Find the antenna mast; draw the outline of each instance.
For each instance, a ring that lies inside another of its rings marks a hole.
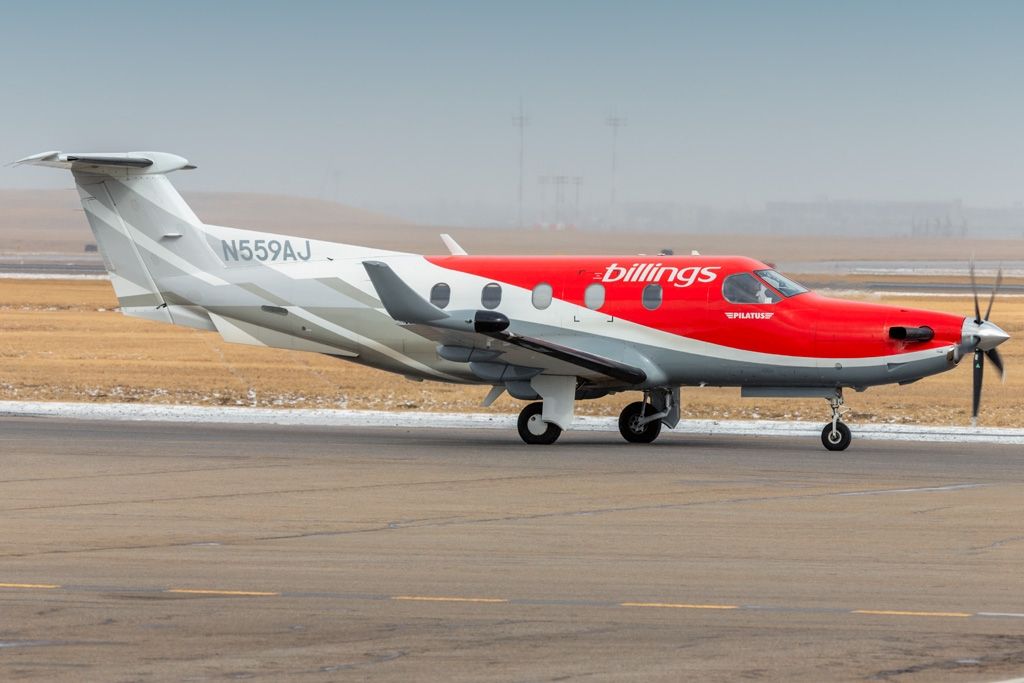
[[[606,124],[610,126],[612,130],[612,153],[611,176],[611,206],[614,206],[616,202],[616,177],[617,155],[617,139],[619,129],[627,125],[627,119],[613,114],[606,119]]]
[[[524,115],[522,96],[519,100],[519,112],[518,116],[513,117],[513,123],[519,130],[519,166],[518,189],[518,224],[519,228],[523,228],[523,202],[524,180],[525,135],[525,129],[529,122],[528,117]]]

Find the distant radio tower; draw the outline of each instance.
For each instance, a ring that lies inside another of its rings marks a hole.
[[[611,177],[611,205],[614,206],[616,202],[616,176],[617,154],[617,140],[619,128],[626,126],[627,120],[623,117],[613,115],[606,118],[606,124],[610,126],[612,130],[612,154]]]
[[[523,201],[524,179],[525,130],[530,120],[524,115],[522,98],[519,99],[519,115],[513,118],[514,125],[519,128],[519,168],[518,191],[518,227],[523,228]]]
[[[580,219],[580,187],[583,181],[583,177],[579,176],[574,176],[572,180],[575,187],[574,225],[578,228]]]
[[[564,205],[565,195],[564,189],[571,179],[568,176],[560,175],[553,177],[552,181],[555,187],[555,218],[556,228],[560,226],[562,222],[562,206]]]
[[[540,187],[540,204],[541,208],[540,215],[541,221],[544,222],[547,218],[549,208],[547,205],[546,187],[553,177],[550,176],[538,176],[538,183]]]

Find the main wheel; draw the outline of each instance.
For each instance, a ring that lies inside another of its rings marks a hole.
[[[833,432],[831,423],[825,425],[822,431],[821,438],[823,445],[830,451],[841,451],[846,449],[850,444],[852,440],[852,434],[850,429],[841,421],[837,421],[835,426],[837,431]]]
[[[542,418],[543,402],[536,402],[528,405],[522,410],[519,416],[517,425],[519,434],[524,442],[528,444],[547,445],[554,443],[560,436],[562,429],[556,424],[544,422]]]
[[[652,443],[660,433],[662,425],[661,420],[654,420],[641,425],[640,421],[645,414],[650,414],[655,411],[652,406],[643,402],[635,402],[626,406],[620,414],[618,423],[620,432],[624,439],[632,443]]]

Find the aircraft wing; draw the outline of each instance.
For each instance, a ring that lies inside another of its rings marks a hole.
[[[536,365],[538,360],[543,361],[543,369],[558,371],[561,366],[570,373],[594,380],[609,380],[628,385],[642,384],[647,378],[646,372],[641,368],[583,350],[537,337],[524,335],[509,331],[512,322],[503,314],[488,310],[446,312],[434,306],[419,295],[386,264],[378,261],[365,261],[363,264],[388,314],[398,322],[406,323],[411,330],[443,344],[467,347],[482,347],[489,340],[499,340],[509,352],[502,352],[506,362],[519,366]],[[481,349],[480,360],[485,362],[486,351]],[[472,356],[467,356],[466,361],[472,360]]]

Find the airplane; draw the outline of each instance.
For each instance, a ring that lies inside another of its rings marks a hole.
[[[504,393],[528,403],[518,415],[518,432],[525,444],[553,444],[573,424],[575,402],[622,392],[641,392],[642,398],[623,407],[617,424],[624,440],[648,444],[680,422],[680,387],[738,386],[743,397],[824,398],[832,413],[820,436],[825,449],[841,452],[851,444],[852,432],[842,420],[844,390],[913,382],[954,368],[965,355],[973,354],[973,418],[978,416],[985,359],[1005,373],[997,347],[1010,336],[989,319],[1001,272],[982,317],[975,286],[973,317],[824,297],[791,280],[762,261],[741,256],[677,255],[557,256],[479,256],[467,254],[449,235],[441,235],[450,254],[429,256],[204,224],[166,178],[170,172],[196,168],[183,157],[161,152],[69,153],[50,151],[14,162],[70,170],[124,315],[216,332],[229,342],[320,353],[420,380],[490,386],[482,405],[489,406]]]

